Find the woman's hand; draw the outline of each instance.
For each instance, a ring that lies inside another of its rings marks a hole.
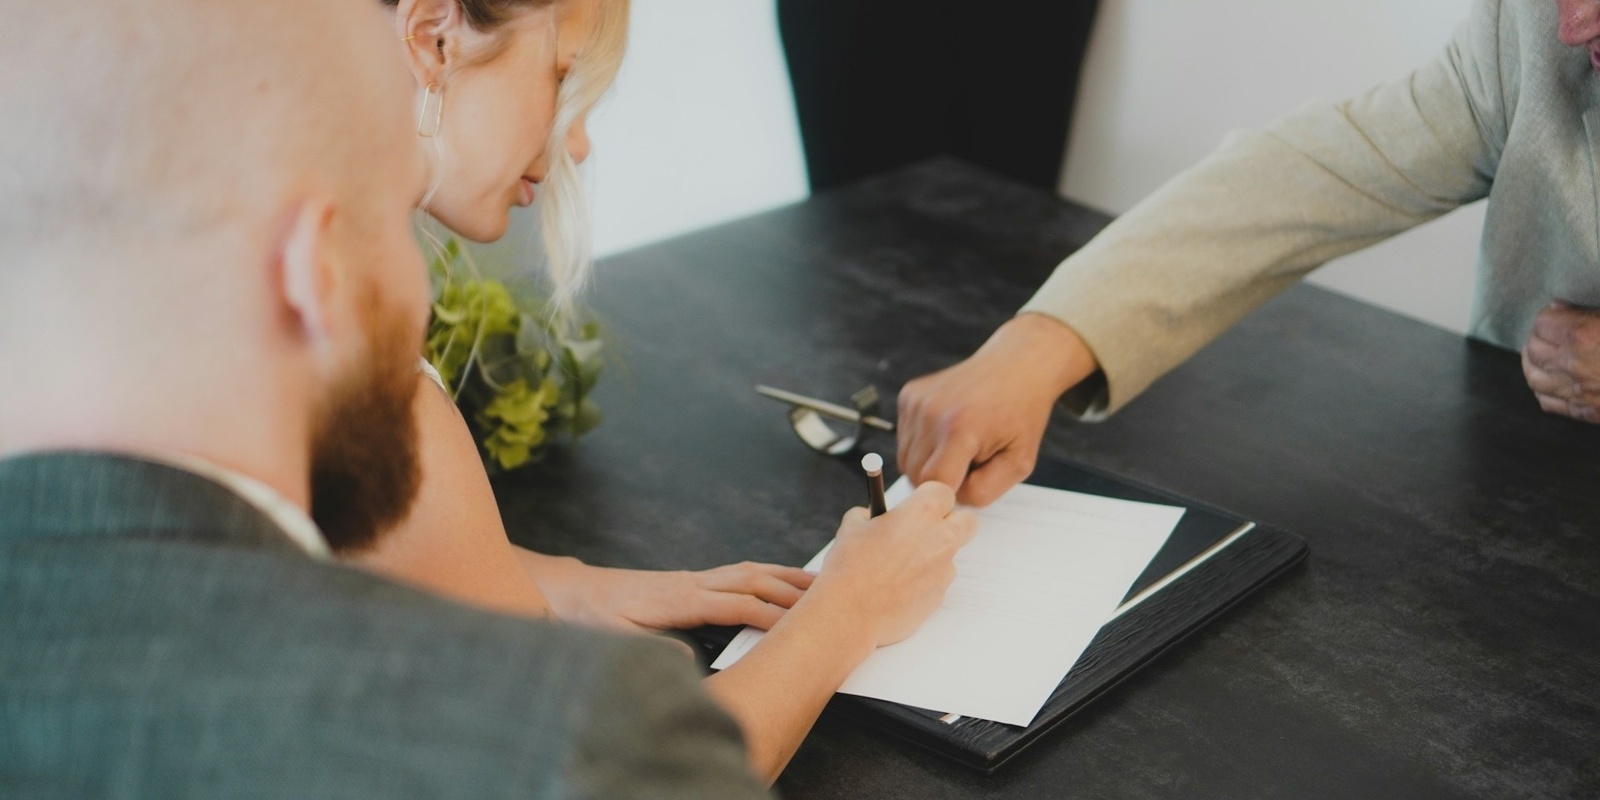
[[[976,534],[977,520],[971,512],[955,509],[955,492],[942,484],[926,483],[892,511],[870,519],[865,509],[854,509],[845,516],[822,570],[802,601],[738,663],[706,679],[706,688],[742,726],[753,770],[771,782],[783,770],[829,699],[852,671],[877,647],[909,637],[940,604],[955,575],[954,556]]]
[[[850,599],[843,605],[854,618],[848,623],[859,629],[875,632],[875,647],[893,643],[909,637],[940,604],[956,573],[953,556],[976,535],[977,519],[970,511],[955,509],[956,493],[944,484],[926,482],[895,509],[877,518],[870,518],[866,509],[856,508],[845,515],[817,582],[817,594],[840,594]]]
[[[698,572],[625,570],[589,566],[573,558],[555,557],[519,550],[519,559],[548,599],[557,617],[563,621],[635,633],[694,628],[706,625],[750,625],[769,630],[812,584],[813,576],[801,569],[768,564],[740,563]]]

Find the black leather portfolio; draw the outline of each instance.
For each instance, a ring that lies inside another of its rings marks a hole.
[[[1256,524],[1239,516],[1085,466],[1063,462],[1042,462],[1027,483],[1132,501],[1181,506],[1188,509],[1166,543],[1132,587],[1118,616],[1106,624],[1030,725],[1023,727],[970,718],[951,719],[946,714],[873,699],[838,695],[829,709],[848,714],[886,733],[977,770],[991,773],[1158,657],[1303,560],[1309,550],[1304,541],[1290,533]],[[702,643],[716,652],[729,641],[726,635],[710,634]]]

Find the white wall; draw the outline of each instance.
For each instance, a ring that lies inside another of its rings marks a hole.
[[[803,199],[809,194],[803,152],[777,25],[774,0],[634,0],[630,49],[614,90],[592,117],[590,128],[594,154],[586,167],[593,191],[597,253],[603,255]]]
[[[1228,129],[1260,126],[1310,99],[1336,100],[1354,95],[1377,83],[1397,78],[1440,54],[1452,31],[1469,11],[1469,0],[1204,0],[1103,0],[1086,65],[1061,192],[1066,196],[1118,214],[1216,146]],[[1334,263],[1315,274],[1313,281],[1459,332],[1466,326],[1482,211],[1479,203],[1372,249]]]

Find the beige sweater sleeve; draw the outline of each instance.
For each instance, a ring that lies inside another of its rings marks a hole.
[[[1064,262],[1023,310],[1056,317],[1076,330],[1094,352],[1103,372],[1070,393],[1065,402],[1087,420],[1115,412],[1234,323],[1326,261],[1395,235],[1488,194],[1514,100],[1502,94],[1501,51],[1515,44],[1500,41],[1501,1],[1480,0],[1439,60],[1402,79],[1342,104],[1306,106],[1263,131],[1234,132],[1213,154],[1157,191]]]

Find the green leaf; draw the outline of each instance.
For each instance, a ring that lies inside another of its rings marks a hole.
[[[536,452],[546,441],[547,433],[544,426],[550,419],[548,396],[549,383],[534,390],[524,381],[518,381],[510,385],[477,416],[478,424],[491,432],[482,443],[490,456],[504,469],[514,469],[532,461]]]
[[[539,459],[559,431],[577,438],[593,430],[603,419],[598,406],[588,396],[598,381],[604,365],[600,326],[592,320],[583,321],[576,333],[562,333],[553,326],[545,299],[522,288],[514,291],[498,280],[479,279],[476,266],[454,238],[447,240],[430,266],[435,297],[424,353],[449,386],[481,446],[490,472],[512,470]]]
[[[563,347],[563,376],[574,385],[574,392],[577,397],[583,397],[592,392],[604,363],[601,357],[601,341],[567,341]]]
[[[585,398],[579,405],[577,411],[571,423],[571,432],[574,437],[580,437],[596,429],[603,422],[603,414],[598,404],[592,400]]]

